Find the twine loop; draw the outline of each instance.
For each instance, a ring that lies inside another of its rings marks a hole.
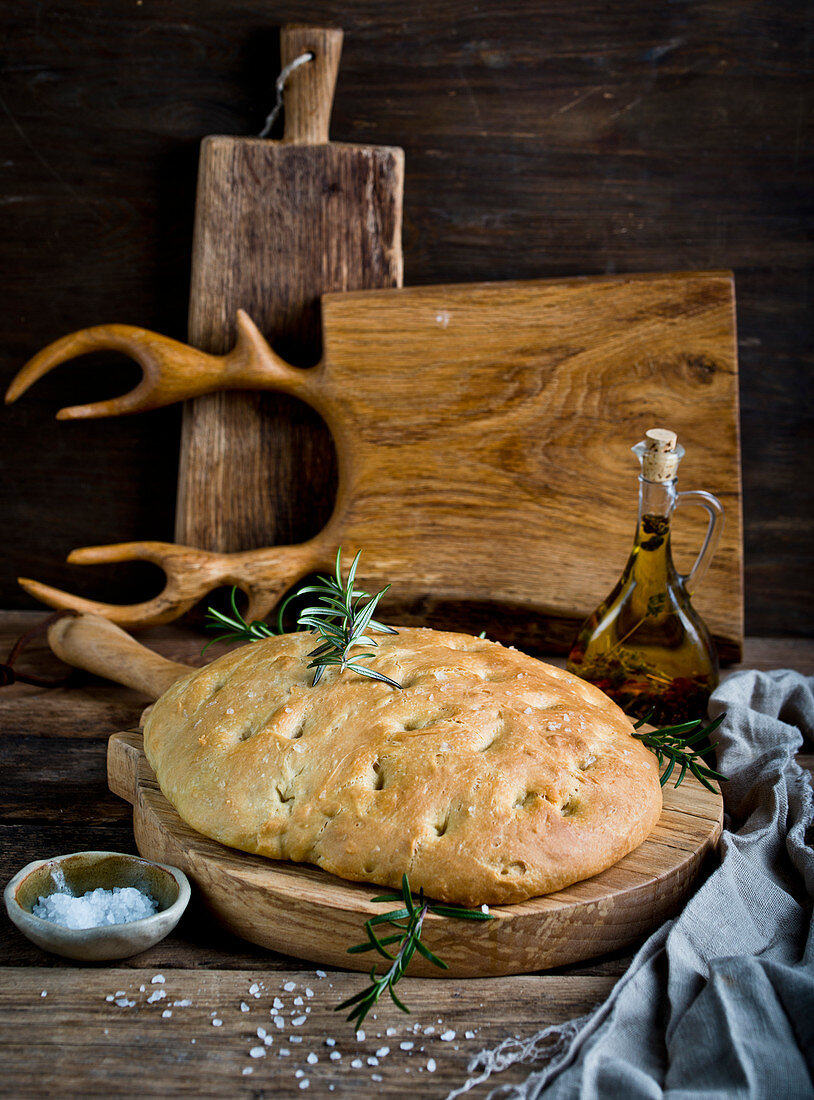
[[[292,73],[301,66],[313,60],[315,56],[312,51],[306,51],[298,56],[282,69],[275,83],[276,97],[275,105],[267,117],[263,128],[258,136],[263,139],[269,136],[283,106],[285,84]]]

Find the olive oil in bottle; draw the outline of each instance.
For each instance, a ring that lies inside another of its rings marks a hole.
[[[724,508],[712,494],[700,491],[676,492],[676,473],[685,449],[677,445],[675,432],[656,428],[647,432],[644,440],[632,448],[641,463],[638,522],[633,548],[621,577],[610,594],[584,623],[568,658],[567,669],[602,689],[630,716],[649,719],[654,724],[669,724],[704,717],[709,696],[719,680],[717,654],[705,624],[689,600],[709,565],[722,530]],[[679,575],[673,563],[670,546],[670,528],[674,509],[693,503],[704,507],[710,516],[706,537],[694,566],[686,576]]]

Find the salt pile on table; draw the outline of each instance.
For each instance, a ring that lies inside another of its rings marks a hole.
[[[100,888],[86,892],[81,898],[62,893],[55,893],[45,897],[41,896],[32,911],[36,917],[73,929],[83,929],[127,923],[151,916],[158,910],[158,903],[150,896],[133,887],[115,888],[109,890]]]

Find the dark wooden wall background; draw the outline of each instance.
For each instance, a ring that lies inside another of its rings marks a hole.
[[[332,129],[334,139],[402,145],[406,150],[405,273],[409,283],[688,269],[734,268],[738,299],[745,507],[747,628],[751,633],[812,632],[811,368],[812,54],[814,4],[787,0],[621,0],[535,0],[428,3],[345,0],[306,4],[247,0],[16,0],[0,5],[0,282],[2,382],[42,345],[73,329],[112,320],[141,324],[184,339],[197,147],[208,133],[252,134],[260,130],[278,68],[277,27],[287,21],[331,22],[345,27],[346,39]],[[0,451],[4,545],[0,606],[34,606],[14,583],[18,572],[102,598],[131,600],[152,592],[159,577],[146,566],[80,570],[62,564],[71,547],[137,538],[172,538],[179,410],[114,421],[60,424],[52,416],[60,405],[121,392],[135,380],[135,369],[114,357],[62,369],[1,416]]]

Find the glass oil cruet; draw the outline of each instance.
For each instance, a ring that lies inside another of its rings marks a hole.
[[[582,626],[568,658],[568,670],[602,689],[629,715],[662,725],[704,717],[709,696],[718,682],[718,659],[709,631],[689,600],[703,577],[714,554],[723,527],[723,507],[714,495],[701,491],[676,492],[677,467],[684,452],[674,432],[657,427],[646,432],[644,440],[631,448],[640,461],[638,524],[632,552],[617,585]],[[673,563],[670,544],[670,526],[674,508],[696,503],[708,510],[709,522],[704,543],[688,575],[680,576]]]

